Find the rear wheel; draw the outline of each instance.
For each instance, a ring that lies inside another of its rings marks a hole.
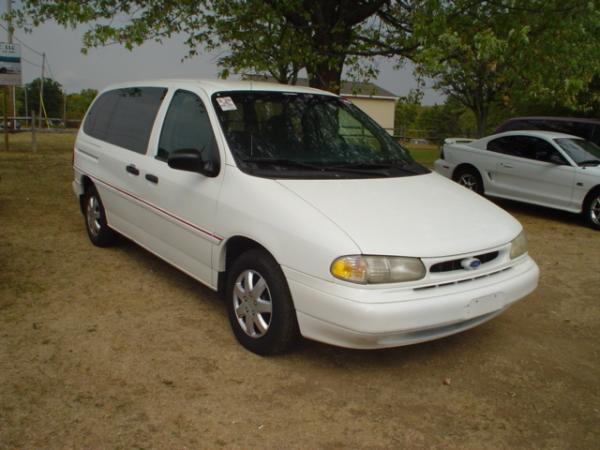
[[[483,182],[480,174],[478,170],[472,167],[459,167],[456,171],[452,179],[464,187],[481,195],[483,195],[484,191],[483,186]]]
[[[587,222],[591,227],[595,229],[600,230],[600,189],[598,188],[593,191],[587,196],[583,206],[583,213],[585,218]]]
[[[299,335],[295,311],[287,283],[279,265],[266,251],[255,249],[242,254],[233,264],[228,273],[225,296],[229,319],[233,332],[237,339],[246,349],[261,355],[268,355],[282,353],[291,347],[295,342]]]
[[[92,185],[89,186],[84,195],[84,212],[86,228],[90,241],[95,245],[101,247],[107,247],[113,245],[116,239],[116,234],[107,224],[105,211],[101,200],[95,187]]]

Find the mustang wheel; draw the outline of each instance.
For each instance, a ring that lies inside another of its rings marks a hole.
[[[84,209],[86,228],[89,238],[94,245],[101,247],[107,247],[115,243],[116,237],[115,232],[107,226],[105,211],[100,198],[94,186],[90,186],[86,191],[84,198]]]
[[[588,195],[585,202],[584,201],[583,213],[589,225],[593,228],[600,230],[600,189],[596,189],[589,194]]]
[[[469,167],[458,168],[453,177],[454,181],[468,189],[473,191],[483,196],[483,182],[481,176],[477,170],[477,169]]]
[[[250,250],[239,257],[233,264],[228,273],[225,295],[230,323],[237,340],[246,348],[255,353],[263,355],[281,353],[290,348],[299,335],[295,312],[287,283],[279,265],[267,252],[260,250]]]

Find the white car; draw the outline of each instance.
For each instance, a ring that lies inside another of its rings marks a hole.
[[[74,190],[79,200],[90,240],[97,246],[112,245],[118,232],[210,287],[223,292],[233,333],[244,347],[259,354],[279,353],[290,347],[299,335],[331,344],[354,348],[383,348],[421,342],[463,331],[493,318],[535,289],[540,271],[527,252],[527,243],[520,223],[494,204],[417,164],[383,129],[346,99],[312,88],[245,82],[165,80],[123,84],[109,87],[98,95],[86,115],[74,146]]]
[[[566,134],[543,131],[511,131],[497,134],[477,140],[461,139],[446,139],[441,156],[434,164],[435,171],[480,194],[520,201],[583,214],[588,223],[595,229],[600,229],[600,147],[593,143],[582,138]]]

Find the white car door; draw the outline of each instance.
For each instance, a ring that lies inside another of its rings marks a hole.
[[[496,195],[508,198],[544,205],[564,208],[570,206],[573,193],[575,170],[557,150],[548,142],[538,137],[522,135],[514,135],[502,137],[488,143],[488,149],[498,153],[499,157],[495,170],[491,175],[496,188]]]
[[[174,169],[167,164],[168,157],[177,150],[197,150],[205,159],[213,158],[218,163],[221,159],[209,115],[205,104],[197,93],[179,89],[173,92],[161,128],[150,152],[156,156],[149,159],[143,172],[144,196],[155,212],[151,222],[146,225],[151,231],[151,248],[172,264],[210,286],[216,286],[216,281],[211,262],[213,248],[221,243],[222,239],[215,234],[215,219],[218,196],[223,178],[222,170],[215,176],[207,176],[200,173]]]

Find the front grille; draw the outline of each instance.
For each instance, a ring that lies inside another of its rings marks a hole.
[[[509,270],[511,269],[511,267],[507,267],[497,271],[477,276],[470,278],[453,281],[446,282],[424,286],[413,288],[414,291],[419,291],[437,288],[440,288],[448,286],[452,286],[477,280],[494,276]]]
[[[464,270],[460,263],[466,258],[462,258],[460,259],[450,260],[437,263],[432,265],[429,270],[432,273],[448,272],[453,271],[460,270]],[[498,251],[491,252],[475,256],[473,257],[480,260],[482,264],[484,264],[493,260],[499,255]]]

